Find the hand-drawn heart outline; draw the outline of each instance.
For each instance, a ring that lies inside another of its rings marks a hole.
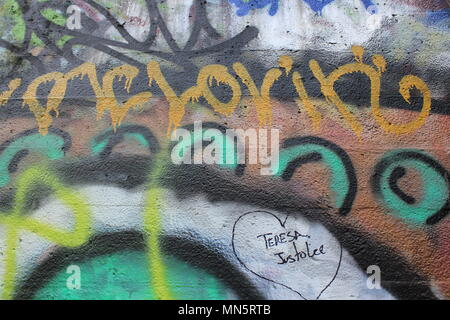
[[[289,216],[288,214],[286,218],[283,223],[280,218],[279,218],[274,214],[270,212],[262,210],[257,210],[255,211],[247,212],[240,216],[235,222],[233,226],[232,235],[232,243],[231,243],[234,255],[242,266],[250,272],[255,275],[270,282],[280,285],[298,294],[302,299],[307,300],[301,293],[294,289],[282,283],[270,279],[260,275],[249,268],[239,257],[236,251],[235,244],[235,230],[238,223],[241,219],[250,214],[261,213],[269,214],[277,220],[284,229],[286,229],[285,225]],[[340,252],[338,265],[335,273],[330,282],[324,287],[316,298],[317,301],[323,293],[335,280],[340,268],[342,260],[343,250],[342,246],[338,240],[340,248]]]

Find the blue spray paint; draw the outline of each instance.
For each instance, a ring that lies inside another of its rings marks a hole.
[[[269,11],[269,15],[273,16],[277,13],[279,5],[279,0],[230,0],[228,1],[238,7],[237,14],[239,16],[244,16],[248,14],[251,10],[260,9],[270,5]],[[323,8],[335,0],[302,0],[307,3],[312,10],[318,14],[321,14]],[[377,6],[370,0],[361,0],[366,9],[369,13],[374,14],[378,12]]]
[[[229,2],[237,6],[238,7],[237,14],[239,16],[244,16],[248,14],[250,10],[259,9],[266,7],[268,5],[270,5],[269,11],[269,15],[273,16],[277,13],[278,9],[278,4],[279,0],[229,0]]]

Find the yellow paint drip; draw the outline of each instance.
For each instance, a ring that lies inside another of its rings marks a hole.
[[[122,65],[106,72],[100,85],[97,75],[96,66],[92,63],[84,63],[65,74],[54,72],[43,75],[35,79],[28,87],[23,97],[23,105],[28,105],[35,117],[41,134],[45,135],[53,121],[52,110],[58,117],[59,106],[63,99],[67,88],[67,82],[78,77],[82,79],[87,76],[96,97],[97,119],[101,118],[105,112],[109,111],[113,128],[120,126],[130,109],[143,109],[143,105],[151,99],[152,94],[146,90],[131,97],[124,103],[119,103],[113,89],[114,80],[125,80],[124,88],[129,94],[134,79],[139,75],[139,69],[129,65]],[[424,80],[412,75],[405,76],[400,83],[400,93],[408,104],[410,96],[409,90],[414,87],[422,93],[424,100],[421,112],[417,118],[405,124],[392,124],[384,118],[380,110],[381,77],[386,70],[386,61],[383,56],[375,54],[372,58],[373,66],[364,63],[364,47],[354,46],[352,50],[355,61],[339,67],[326,76],[315,59],[309,61],[310,69],[319,82],[326,101],[335,105],[352,131],[361,139],[363,126],[340,98],[334,88],[335,83],[344,76],[357,72],[367,75],[371,83],[371,104],[373,117],[385,132],[396,134],[404,134],[413,132],[423,126],[431,110],[431,93]],[[226,116],[232,115],[242,99],[241,85],[224,65],[217,64],[207,65],[200,69],[195,86],[187,89],[180,96],[176,93],[163,74],[159,62],[152,61],[147,64],[148,83],[150,87],[154,81],[159,87],[169,103],[167,137],[180,126],[185,114],[185,106],[190,102],[198,102],[202,96],[215,111]],[[315,131],[319,130],[322,116],[311,102],[299,71],[293,71],[293,59],[288,56],[281,56],[278,61],[279,68],[273,68],[267,71],[259,89],[245,66],[238,62],[233,64],[233,70],[248,89],[257,112],[259,126],[271,125],[273,113],[270,92],[274,84],[285,72],[286,77],[292,72],[292,81],[299,96],[298,106],[305,108]],[[215,84],[229,86],[233,94],[228,102],[221,102],[210,89]],[[55,82],[48,96],[46,106],[41,106],[36,93],[40,85],[49,82]],[[20,78],[10,81],[9,90],[0,94],[0,105],[6,103],[14,91],[21,84]]]
[[[371,84],[371,99],[372,113],[375,119],[385,132],[397,134],[405,134],[413,132],[423,126],[431,111],[431,95],[430,90],[424,81],[416,76],[408,75],[402,78],[399,91],[407,103],[410,103],[410,88],[415,87],[422,93],[424,101],[422,109],[419,115],[416,119],[405,124],[392,124],[382,116],[380,104],[381,80],[382,73],[386,70],[386,60],[380,55],[375,55],[372,60],[375,67],[363,63],[364,48],[356,46],[352,48],[356,62],[344,65],[336,69],[327,76],[325,76],[317,61],[313,60],[310,61],[310,67],[314,75],[321,84],[321,89],[327,101],[334,103],[355,134],[361,139],[363,127],[356,118],[351,111],[347,108],[334,89],[334,85],[339,79],[345,75],[357,72],[365,74],[369,77]]]
[[[18,78],[10,81],[8,85],[8,90],[1,93],[0,96],[0,106],[2,106],[8,102],[11,96],[16,89],[21,85],[22,81],[22,80]]]
[[[164,142],[160,152],[155,157],[154,166],[148,178],[148,188],[146,192],[144,219],[144,226],[147,239],[147,246],[150,272],[152,276],[152,287],[157,298],[161,300],[170,300],[174,299],[170,291],[166,276],[166,268],[163,261],[159,239],[161,232],[161,217],[162,197],[162,191],[159,185],[159,179],[163,173],[164,168],[168,155],[168,143]]]
[[[17,249],[19,242],[19,232],[24,231],[31,232],[60,246],[71,248],[81,246],[89,239],[91,231],[91,213],[88,205],[78,193],[60,183],[57,178],[53,175],[44,167],[32,167],[24,172],[20,177],[17,184],[17,190],[14,201],[12,211],[0,214],[0,224],[6,228],[6,242],[5,259],[4,286],[2,292],[2,299],[12,299],[14,294],[15,284],[15,280],[17,269]],[[32,187],[37,185],[47,187],[52,191],[53,195],[65,205],[72,210],[75,221],[75,225],[74,230],[70,231],[62,230],[41,222],[27,215],[26,208],[26,195]]]

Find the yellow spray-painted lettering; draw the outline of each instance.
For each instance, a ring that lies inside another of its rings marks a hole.
[[[53,118],[50,112],[54,111],[57,117],[59,113],[58,107],[63,100],[67,87],[67,79],[62,72],[53,72],[41,76],[35,79],[28,87],[23,96],[23,106],[27,105],[34,115],[38,124],[39,132],[43,135],[47,135],[49,126],[53,123]],[[39,87],[43,84],[49,83],[47,82],[55,82],[48,95],[46,108],[41,106],[37,92]]]
[[[221,65],[208,65],[200,70],[197,81],[197,92],[201,94],[213,108],[216,111],[224,115],[230,115],[238,105],[241,99],[241,87],[235,78],[229,74],[227,68]],[[230,101],[226,103],[222,102],[214,96],[209,87],[212,86],[215,80],[219,84],[225,84],[231,87],[232,92],[232,97]]]
[[[46,167],[38,166],[29,168],[18,178],[16,192],[12,208],[9,212],[0,212],[0,226],[4,227],[6,236],[4,258],[3,287],[1,291],[1,298],[5,300],[13,299],[16,285],[17,267],[17,254],[21,232],[26,231],[37,235],[61,247],[74,248],[84,245],[89,239],[92,234],[92,213],[87,201],[77,192],[64,185]],[[164,169],[167,155],[167,145],[161,152],[156,155],[155,164],[148,178],[148,188],[146,192],[146,202],[144,212],[144,229],[146,234],[149,266],[152,277],[152,286],[157,298],[166,300],[173,298],[166,278],[166,272],[159,241],[161,230],[161,215],[162,191],[158,184]],[[39,221],[27,212],[27,194],[32,194],[35,188],[46,186],[59,201],[72,211],[74,222],[72,230],[64,230]]]
[[[82,79],[87,76],[96,98],[97,118],[101,118],[109,110],[113,128],[116,129],[121,123],[130,109],[141,107],[152,98],[152,93],[145,91],[132,96],[123,104],[118,102],[114,90],[114,81],[125,79],[124,89],[130,92],[132,83],[139,73],[139,69],[129,65],[122,65],[106,72],[101,84],[98,80],[96,66],[91,63],[85,63],[64,74],[57,72],[48,73],[37,78],[29,85],[23,96],[23,104],[28,105],[35,117],[41,134],[45,135],[53,121],[52,110],[58,116],[58,108],[64,97],[69,80],[73,80],[78,77]],[[426,83],[417,76],[407,75],[399,83],[399,91],[406,102],[410,103],[410,89],[417,88],[423,96],[423,104],[420,114],[413,120],[406,123],[396,124],[386,120],[381,111],[380,100],[382,74],[386,69],[386,61],[382,55],[375,55],[371,58],[374,66],[363,63],[364,47],[356,46],[351,48],[356,62],[340,66],[326,76],[316,59],[310,60],[309,66],[314,75],[320,83],[322,92],[326,100],[336,105],[353,132],[361,139],[363,127],[351,110],[347,107],[336,92],[334,87],[337,81],[346,75],[358,72],[367,75],[371,84],[371,109],[374,118],[385,132],[396,134],[411,133],[424,125],[431,111],[431,93]],[[196,85],[184,91],[181,95],[177,95],[165,77],[158,62],[152,61],[147,64],[149,87],[155,82],[159,87],[169,103],[168,128],[167,133],[169,137],[173,130],[180,126],[185,114],[185,106],[192,101],[198,101],[202,96],[217,113],[227,116],[232,114],[242,99],[241,84],[228,71],[228,67],[218,64],[208,65],[200,69],[196,81]],[[301,75],[299,71],[293,71],[293,59],[288,56],[281,56],[278,61],[279,67],[270,69],[265,75],[259,90],[252,77],[244,65],[238,62],[233,64],[233,70],[248,89],[257,111],[259,125],[271,124],[273,111],[270,95],[270,90],[283,74],[283,68],[287,77],[292,72],[292,82],[300,98],[296,102],[300,108],[305,108],[315,130],[319,130],[322,117],[321,113],[317,111],[310,99]],[[229,102],[224,102],[217,98],[211,89],[214,84],[219,85],[224,84],[231,89],[232,94]],[[37,94],[39,87],[47,82],[54,82],[47,99],[46,107],[41,106]],[[0,94],[0,105],[6,103],[12,94],[21,84],[20,78],[9,82],[9,90]]]
[[[114,81],[117,77],[120,80],[125,79],[124,89],[129,93],[133,81],[139,73],[139,69],[133,66],[127,65],[120,66],[108,71],[103,77],[102,86],[100,84],[97,77],[97,73],[95,65],[91,63],[85,63],[66,74],[67,78],[72,80],[78,76],[82,79],[86,76],[88,77],[93,90],[96,96],[97,102],[97,119],[102,117],[106,110],[109,110],[113,128],[116,129],[121,123],[130,109],[142,107],[144,103],[148,102],[153,95],[149,92],[141,92],[131,97],[122,105],[118,102],[113,87]]]
[[[247,87],[249,91],[252,96],[253,102],[256,107],[258,115],[260,126],[267,124],[271,125],[272,119],[272,107],[270,97],[270,90],[274,83],[281,77],[282,73],[279,69],[275,68],[270,69],[266,74],[263,80],[261,87],[261,93],[257,88],[256,84],[245,67],[245,66],[240,63],[234,63],[233,68],[236,73]]]
[[[383,117],[380,106],[381,78],[382,73],[386,71],[386,60],[380,55],[373,55],[372,61],[376,68],[363,63],[364,48],[355,45],[352,49],[356,62],[344,65],[336,69],[327,76],[324,75],[317,61],[313,60],[310,61],[310,67],[315,76],[321,84],[322,92],[327,100],[335,104],[348,122],[352,129],[358,137],[361,137],[363,128],[356,118],[347,108],[334,89],[334,85],[342,76],[353,73],[358,72],[365,74],[369,77],[371,85],[371,103],[373,116],[385,132],[397,134],[404,134],[413,132],[422,126],[425,122],[431,111],[431,94],[429,89],[423,80],[415,76],[409,75],[404,77],[400,83],[400,92],[404,99],[410,104],[410,88],[415,87],[422,93],[424,101],[422,109],[418,117],[414,120],[405,124],[392,124]]]
[[[159,86],[169,103],[169,123],[167,133],[168,137],[173,130],[180,126],[180,125],[185,113],[185,105],[194,97],[198,97],[199,95],[195,88],[191,88],[187,90],[180,96],[177,95],[164,76],[160,68],[159,62],[151,61],[147,66],[147,70],[149,81],[149,86],[151,86],[153,81]]]
[[[10,81],[8,85],[8,90],[4,91],[5,92],[0,93],[0,106],[1,106],[7,103],[14,91],[21,85],[22,81],[22,80],[17,78]]]
[[[65,247],[78,247],[85,243],[89,238],[91,230],[91,213],[88,205],[79,194],[59,182],[57,178],[50,173],[45,167],[32,167],[24,172],[20,177],[17,183],[17,189],[16,194],[11,212],[4,213],[0,215],[0,224],[6,228],[6,248],[4,257],[5,261],[5,266],[2,296],[3,299],[11,299],[14,293],[16,272],[17,272],[17,248],[19,244],[19,238],[20,232],[25,231],[31,232],[56,244]],[[73,212],[74,222],[74,227],[72,231],[68,230],[63,230],[51,226],[38,220],[27,214],[26,210],[27,196],[31,189],[37,186],[47,186],[52,192],[54,196],[58,199]]]

